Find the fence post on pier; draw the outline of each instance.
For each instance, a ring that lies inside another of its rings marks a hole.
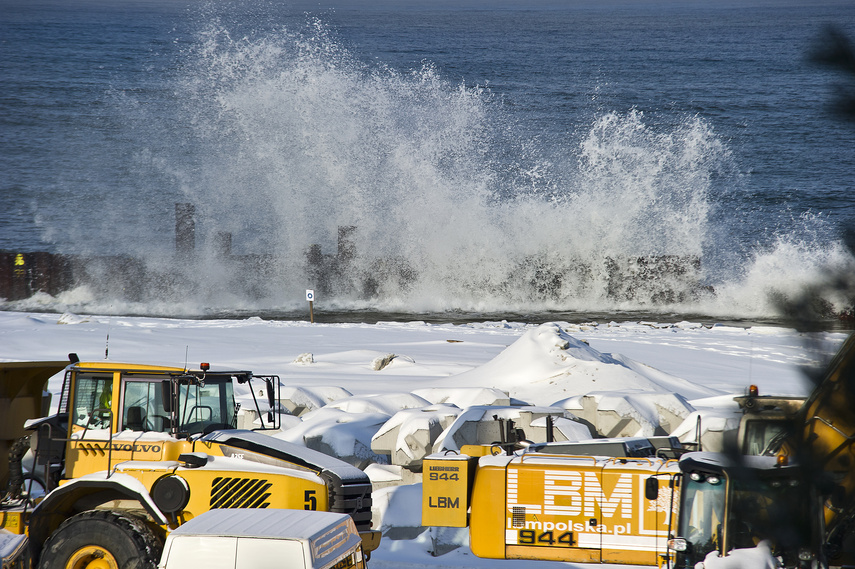
[[[306,299],[309,303],[310,318],[310,322],[314,324],[313,307],[313,303],[315,295],[313,289],[306,289]]]

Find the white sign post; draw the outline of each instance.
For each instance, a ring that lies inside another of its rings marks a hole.
[[[310,289],[306,289],[306,299],[309,303],[310,317],[310,322],[314,324],[313,309],[313,302],[315,297],[314,290]]]

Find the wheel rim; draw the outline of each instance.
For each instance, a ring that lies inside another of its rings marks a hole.
[[[65,569],[119,569],[118,563],[113,555],[105,548],[93,545],[83,547],[74,552],[65,565]]]

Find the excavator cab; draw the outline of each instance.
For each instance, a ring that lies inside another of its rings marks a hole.
[[[235,397],[235,383],[247,385],[261,423],[261,430],[279,427],[280,415],[271,411],[277,406],[275,388],[279,383],[279,376],[257,376],[248,371],[211,371],[209,364],[202,363],[197,370],[132,364],[105,362],[76,362],[68,368],[58,409],[68,414],[67,432],[52,429],[52,438],[64,441],[64,478],[76,478],[94,472],[110,469],[121,461],[134,460],[172,460],[186,451],[186,444],[215,431],[237,429],[239,406]],[[270,412],[263,414],[251,384],[253,378],[267,383],[267,406]]]
[[[669,540],[669,548],[676,552],[675,568],[693,568],[712,552],[723,558],[733,550],[754,548],[763,540],[767,541],[773,554],[782,559],[786,567],[809,566],[814,561],[811,545],[816,538],[819,501],[805,482],[800,468],[779,463],[775,457],[732,456],[715,453],[691,453],[681,459],[680,466],[684,482],[682,488],[680,514],[676,538]]]
[[[172,375],[149,373],[139,374],[125,373],[116,378],[118,373],[76,372],[70,411],[72,436],[94,438],[124,431],[166,433],[180,438],[218,428],[236,428],[236,406],[231,374],[209,374],[202,382],[192,375]],[[117,405],[113,405],[114,387],[118,385]]]

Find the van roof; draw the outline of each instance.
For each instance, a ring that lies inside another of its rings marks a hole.
[[[333,526],[342,523],[352,525],[352,534],[357,535],[350,515],[330,512],[280,509],[214,509],[197,516],[171,532],[170,535],[206,535],[240,537],[284,539],[318,539]]]

